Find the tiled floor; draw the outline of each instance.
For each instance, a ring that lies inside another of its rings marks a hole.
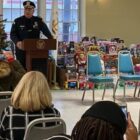
[[[90,90],[86,92],[85,99],[83,103],[82,103],[81,99],[83,90],[52,90],[53,102],[55,106],[60,112],[62,117],[65,121],[67,126],[67,134],[70,134],[72,129],[75,124],[80,118],[83,113],[93,104],[92,97],[92,91]],[[139,116],[140,102],[140,98],[133,98],[133,89],[127,89],[126,92],[126,101],[128,109],[128,110],[131,114],[133,120],[136,126],[138,127]],[[124,100],[122,100],[123,95],[123,91],[122,89],[118,89],[116,95],[117,98],[116,102],[124,102]],[[113,100],[112,95],[112,91],[113,90],[110,89],[106,90],[106,94],[104,100]],[[97,101],[101,100],[102,92],[102,90],[96,90],[95,93],[95,100]]]

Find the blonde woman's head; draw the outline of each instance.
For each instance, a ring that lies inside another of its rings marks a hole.
[[[23,110],[24,111],[35,111],[43,109],[52,105],[52,98],[48,84],[46,77],[40,72],[38,71],[30,71],[25,74],[20,81],[14,91],[11,98],[11,102],[14,108]]]

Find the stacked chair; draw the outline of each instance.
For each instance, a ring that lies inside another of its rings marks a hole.
[[[136,74],[135,73],[132,59],[130,51],[122,50],[124,51],[120,51],[118,54],[118,77],[114,90],[114,102],[115,100],[115,95],[118,85],[119,82],[121,81],[123,84],[123,88],[124,92],[123,95],[125,96],[123,96],[125,99],[126,91],[126,84],[129,82],[134,82],[135,84],[134,97],[136,96],[137,86],[138,88],[138,82],[140,82],[140,75]]]
[[[106,75],[104,71],[103,70],[102,63],[101,65],[101,60],[99,52],[95,51],[91,51],[93,52],[89,52],[87,55],[87,69],[86,74],[87,78],[86,83],[84,89],[83,95],[82,97],[82,101],[83,101],[85,96],[86,88],[88,82],[92,82],[94,85],[97,84],[101,83],[104,84],[104,89],[102,97],[102,99],[103,101],[106,89],[106,85],[109,83],[113,83],[113,77]],[[95,101],[94,96],[95,85],[94,87],[93,85],[93,91],[92,89],[93,97],[93,102]]]

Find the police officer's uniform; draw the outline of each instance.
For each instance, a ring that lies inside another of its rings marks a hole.
[[[42,20],[41,18],[36,16],[32,16],[31,18],[26,18],[25,16],[21,16],[21,17],[15,19],[11,29],[10,36],[11,40],[16,44],[19,41],[23,41],[25,39],[38,39],[40,36],[40,31],[42,31],[42,32],[46,37],[50,39],[51,38],[53,38],[47,26]],[[16,56],[17,58],[21,63],[24,67],[25,68],[26,68],[25,57],[25,51],[21,50],[17,47],[16,48]],[[35,8],[35,4],[33,2],[29,1],[25,1],[23,4],[24,8],[26,6],[33,6],[33,8]],[[37,63],[36,65],[38,65]]]

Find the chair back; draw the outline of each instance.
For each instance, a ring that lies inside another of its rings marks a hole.
[[[65,123],[61,118],[57,117],[49,117],[47,118],[42,118],[36,119],[30,122],[27,127],[25,132],[24,139],[25,140],[37,140],[46,139],[52,136],[60,134],[66,134],[66,125]],[[43,126],[41,127],[35,125],[42,123],[45,125],[47,123],[53,123],[51,122],[55,123],[54,122],[56,123],[52,126],[53,125],[49,126]]]
[[[0,94],[0,117],[5,107],[9,106],[11,103],[11,98],[10,98],[12,94],[12,91],[1,91]]]
[[[118,54],[118,73],[121,73],[134,74],[134,69],[132,60],[131,55],[129,51],[123,50],[125,51],[120,51]]]
[[[46,140],[71,140],[70,136],[64,135],[55,135],[57,136],[53,136],[47,139],[43,139]]]
[[[95,76],[98,75],[103,74],[103,71],[101,63],[101,59],[99,53],[93,53],[95,52],[91,53],[93,52],[87,54],[87,75],[91,75]]]

